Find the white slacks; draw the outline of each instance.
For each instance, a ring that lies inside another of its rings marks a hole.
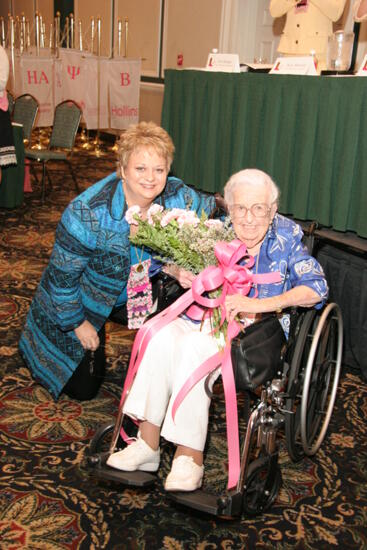
[[[124,413],[137,420],[146,420],[157,426],[162,426],[161,435],[167,440],[179,445],[183,445],[200,451],[204,450],[207,433],[210,399],[207,395],[204,388],[205,378],[197,383],[184,399],[177,411],[174,423],[171,412],[173,403],[177,394],[192,372],[207,359],[218,351],[217,339],[209,334],[211,329],[209,320],[205,322],[200,330],[200,324],[196,324],[182,318],[178,318],[162,329],[150,340],[131,389],[124,406]],[[211,376],[211,384],[219,376],[219,369]]]

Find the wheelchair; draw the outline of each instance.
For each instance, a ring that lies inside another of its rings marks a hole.
[[[277,375],[252,392],[245,392],[244,420],[246,425],[241,451],[240,474],[236,487],[219,495],[201,489],[191,492],[168,492],[168,497],[178,504],[221,518],[228,519],[261,514],[270,508],[277,497],[281,484],[281,474],[278,462],[279,444],[277,438],[278,431],[284,428],[287,451],[293,461],[299,461],[306,456],[313,456],[319,449],[326,435],[336,397],[341,368],[343,341],[343,325],[341,312],[337,303],[329,303],[321,310],[296,308],[290,312],[290,332]],[[157,481],[156,475],[143,471],[125,472],[114,469],[105,464],[110,454],[119,450],[122,439],[120,435],[123,418],[121,403],[115,424],[104,425],[96,433],[89,446],[88,462],[92,475],[99,479],[113,481],[129,486],[148,487]]]

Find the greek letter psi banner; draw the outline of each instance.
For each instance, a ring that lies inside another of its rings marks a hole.
[[[57,94],[58,101],[72,99],[78,103],[82,109],[83,113],[83,119],[88,129],[105,128],[104,122],[107,116],[107,95],[98,94],[98,59],[90,54],[73,50],[60,50],[61,68],[59,73],[59,88]]]

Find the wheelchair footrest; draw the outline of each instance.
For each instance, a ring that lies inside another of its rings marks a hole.
[[[93,476],[99,479],[117,482],[127,486],[144,487],[152,485],[157,480],[156,476],[148,472],[140,471],[130,471],[132,472],[117,470],[105,464],[105,461],[108,455],[102,457],[102,459],[99,463],[94,460],[94,467],[90,469]]]
[[[230,518],[239,516],[241,513],[242,493],[234,493],[226,495],[215,495],[201,490],[197,490],[192,492],[169,492],[167,493],[170,498],[177,503],[184,505],[202,512],[217,516]]]

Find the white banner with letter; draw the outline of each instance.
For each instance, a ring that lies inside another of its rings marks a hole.
[[[141,60],[121,58],[116,59],[99,58],[87,52],[82,52],[75,50],[60,48],[59,53],[59,58],[45,57],[39,57],[23,54],[19,59],[19,70],[16,66],[16,94],[31,93],[38,101],[40,105],[39,115],[36,122],[36,126],[52,126],[55,106],[62,101],[70,99],[79,104],[83,111],[82,120],[88,129],[103,129],[110,128],[121,130],[139,121],[139,105]],[[98,80],[100,84],[98,90]]]
[[[103,127],[98,122],[98,59],[86,53],[70,50],[61,49],[60,54],[61,66],[59,70],[59,77],[56,81],[57,97],[57,102],[69,99],[76,101],[82,109],[83,113],[83,119],[88,129],[95,129]],[[103,111],[107,110],[107,97],[100,97],[100,119]]]
[[[54,63],[52,58],[47,58],[28,56],[23,55],[20,59],[20,63],[21,93],[28,93],[33,95],[39,102],[39,110],[36,123],[36,126],[49,126],[53,124],[54,108],[54,95],[53,91],[54,75],[53,76]],[[19,89],[17,84],[17,90]]]
[[[101,119],[104,128],[108,127],[119,130],[127,128],[131,124],[138,122],[139,114],[139,99],[140,83],[141,61],[130,59],[113,59],[109,60],[102,60],[100,65],[101,87],[102,96],[108,95],[109,101],[109,120]]]

